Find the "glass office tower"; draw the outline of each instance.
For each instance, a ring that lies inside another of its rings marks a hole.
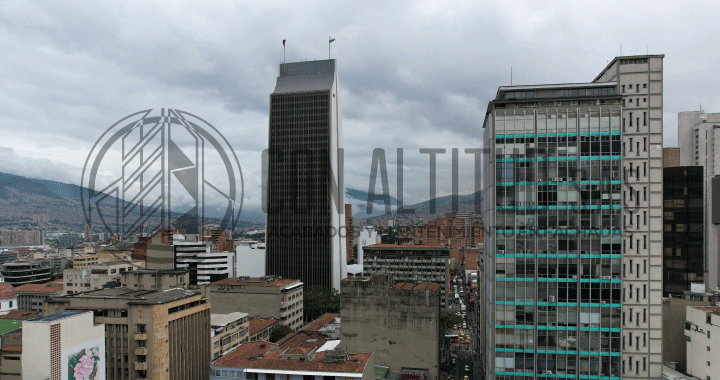
[[[585,379],[660,378],[661,372],[662,223],[662,56],[616,57],[592,83],[499,87],[496,98],[489,103],[484,126],[484,145],[490,152],[484,156],[484,217],[488,232],[485,241],[485,299],[485,366],[487,379],[556,378]]]

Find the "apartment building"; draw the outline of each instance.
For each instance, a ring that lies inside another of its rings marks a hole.
[[[375,275],[392,275],[395,281],[402,282],[413,282],[417,283],[424,282],[438,284],[441,297],[441,307],[445,308],[450,307],[451,303],[449,299],[447,288],[450,276],[450,249],[440,245],[410,245],[377,244],[363,247],[364,273],[365,278]]]
[[[579,376],[589,379],[656,379],[661,377],[662,357],[663,148],[663,54],[614,58],[592,82],[500,87],[488,107],[484,123],[484,143],[491,153],[484,155],[484,222],[491,235],[485,238],[486,317],[485,362],[487,379],[505,379]]]
[[[275,327],[279,325],[279,320],[272,318],[264,318],[255,317],[249,320],[249,332],[248,341],[257,341],[261,340],[266,341],[268,340],[271,332]]]
[[[46,282],[50,280],[50,268],[34,261],[15,261],[4,263],[0,268],[0,272],[3,276],[5,281],[15,286],[19,286],[25,284],[34,284]]]
[[[687,364],[686,369],[687,373],[700,379],[713,380],[720,379],[720,361],[718,361],[718,355],[720,352],[720,320],[720,306],[691,306],[686,309],[685,331],[687,354]]]
[[[100,289],[114,283],[119,287],[122,273],[133,270],[136,266],[132,263],[126,262],[110,262],[102,264],[97,264],[79,269],[67,269],[63,270],[63,277],[65,294],[71,294]]]
[[[281,278],[276,276],[267,276],[265,277],[245,277],[231,278],[211,283],[207,289],[208,298],[212,306],[213,313],[225,314],[238,311],[247,313],[252,316],[258,316],[264,318],[272,317],[280,321],[280,324],[290,327],[294,331],[301,327],[303,320],[303,283],[298,280]]]
[[[73,269],[80,269],[89,267],[93,265],[97,265],[99,262],[99,258],[97,254],[93,253],[82,253],[78,254],[73,254]]]
[[[208,379],[209,362],[211,357],[210,306],[200,292],[178,289],[171,289],[163,291],[139,290],[118,287],[52,298],[46,302],[45,310],[48,315],[68,310],[92,310],[96,323],[105,323],[106,358],[106,378],[127,380],[146,379]]]
[[[248,341],[249,333],[249,321],[247,313],[235,312],[228,314],[211,314],[211,327],[212,359],[216,359],[229,350],[239,345]]]

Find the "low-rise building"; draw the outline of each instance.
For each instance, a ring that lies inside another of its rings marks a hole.
[[[294,279],[285,279],[275,276],[268,276],[264,277],[241,277],[222,280],[211,283],[208,288],[208,296],[214,313],[220,313],[224,314],[237,311],[246,312],[250,315],[266,318],[271,317],[279,320],[281,325],[289,326],[294,332],[302,326],[303,316],[303,283]]]
[[[106,353],[105,326],[101,324],[95,324],[92,311],[74,310],[67,310],[62,312],[23,321],[22,326],[22,346],[26,348],[26,354],[22,356],[22,379],[27,380],[39,380],[67,378],[72,367],[74,379],[97,377],[102,379],[105,373]]]
[[[200,292],[181,289],[171,289],[162,291],[135,290],[122,287],[117,287],[58,297],[48,300],[46,304],[46,314],[52,314],[67,310],[93,310],[96,323],[105,323],[105,337],[107,344],[106,374],[108,379],[207,379],[210,356],[210,307]]]
[[[4,281],[13,285],[16,286],[27,284],[37,284],[46,282],[50,280],[50,268],[37,262],[31,261],[16,261],[3,264],[0,268],[0,273],[4,276]]]
[[[671,296],[663,299],[662,312],[663,343],[662,352],[663,356],[662,359],[663,363],[675,363],[675,368],[682,372],[686,372],[687,354],[686,340],[684,326],[687,316],[687,308],[695,306],[715,306],[716,302],[720,302],[720,294],[705,293],[703,284],[701,292],[695,291],[686,291],[682,296],[678,297]]]
[[[363,247],[364,263],[364,276],[369,277],[375,275],[392,275],[396,281],[419,283],[433,283],[438,285],[441,296],[441,307],[450,307],[447,287],[450,275],[450,248],[444,246],[427,244],[419,245],[375,244],[375,245]]]
[[[22,334],[20,329],[13,330],[15,331],[0,335],[0,377],[4,380],[22,380]]]
[[[249,321],[247,313],[236,312],[228,314],[211,314],[211,331],[212,353],[212,358],[215,359],[227,351],[239,345],[248,341],[249,331]]]
[[[127,271],[132,271],[135,267],[133,263],[127,262],[107,262],[102,264],[97,264],[78,269],[77,268],[63,270],[64,289],[66,294],[71,294],[100,289],[110,286],[111,283],[120,284],[120,278],[121,274]]]
[[[686,311],[685,331],[687,352],[687,373],[700,379],[720,379],[720,362],[718,358],[720,354],[720,306],[689,306]]]
[[[351,354],[336,348],[340,341],[334,340],[329,340],[320,333],[300,331],[285,338],[276,344],[260,341],[245,343],[212,362],[210,368],[210,380],[240,379],[263,379],[276,378],[299,379],[321,379],[344,380],[351,379],[374,380],[374,353]]]
[[[76,269],[86,268],[93,265],[98,265],[99,261],[98,255],[93,253],[89,254],[81,253],[83,254],[73,254],[73,268]]]
[[[408,378],[416,376],[430,380],[439,379],[440,371],[440,304],[439,285],[430,283],[416,284],[403,282],[394,284],[391,276],[376,275],[369,279],[346,279],[341,282],[341,310],[340,314],[342,322],[340,347],[349,352],[370,351],[375,353],[375,364],[389,367],[392,372]]]
[[[190,283],[188,270],[169,270],[147,269],[142,268],[127,272],[121,273],[121,282],[122,286],[132,289],[139,290],[163,291],[169,289],[177,288],[188,289]]]
[[[264,318],[254,317],[249,320],[249,334],[248,341],[255,341],[268,340],[270,336],[272,330],[279,325],[279,320],[272,318]]]
[[[17,296],[16,292],[14,288],[10,283],[0,282],[0,315],[4,315],[18,308],[17,301]]]
[[[27,310],[37,312],[42,316],[45,310],[44,305],[45,301],[53,297],[64,294],[64,286],[61,279],[41,284],[26,284],[15,288],[18,300],[18,308],[22,310]]]

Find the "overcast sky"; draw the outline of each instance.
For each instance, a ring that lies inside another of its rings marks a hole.
[[[211,123],[228,139],[239,158],[245,180],[245,208],[260,208],[260,152],[267,147],[268,103],[283,56],[282,40],[287,39],[287,62],[328,58],[328,36],[333,36],[332,57],[337,59],[342,95],[346,186],[367,191],[373,148],[386,149],[392,197],[395,193],[395,149],[405,149],[405,203],[428,199],[428,156],[419,153],[420,148],[446,148],[448,153],[438,158],[438,194],[450,194],[450,149],[461,148],[460,194],[473,192],[473,163],[463,149],[481,147],[483,115],[498,86],[509,84],[512,65],[514,85],[591,81],[622,48],[623,55],[664,53],[664,100],[665,146],[677,146],[677,112],[702,108],[709,112],[720,112],[720,51],[718,45],[720,2],[654,3],[645,7],[629,1],[573,2],[366,1],[362,2],[157,2],[149,1],[108,4],[94,2],[0,0],[0,172],[80,184],[82,166],[93,144],[110,125],[129,114],[148,108],[175,108],[196,114]]]

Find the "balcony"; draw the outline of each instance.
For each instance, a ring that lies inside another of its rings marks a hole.
[[[138,333],[134,334],[134,340],[147,340],[147,334],[145,333]]]
[[[143,355],[147,355],[147,348],[143,348],[145,347],[141,348],[135,348],[135,355],[138,356]]]
[[[135,370],[143,370],[141,371],[147,370],[147,362],[135,362]]]

